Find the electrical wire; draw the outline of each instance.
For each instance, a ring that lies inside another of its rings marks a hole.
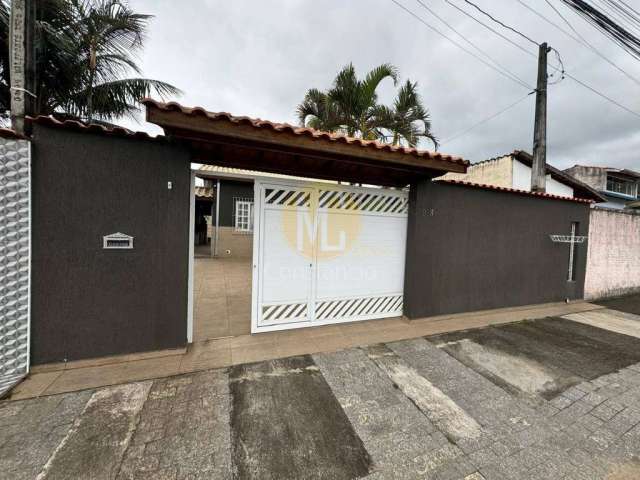
[[[528,89],[532,88],[525,83],[515,79],[474,53],[433,26],[421,17],[400,3],[396,0],[390,0],[400,8],[412,16],[428,28],[440,36],[452,43],[490,68],[512,81]]]
[[[599,57],[635,83],[640,85],[640,80],[639,80],[616,64],[598,50],[582,36],[552,3],[548,0],[544,0],[572,30],[577,36],[573,35],[539,12],[525,3],[521,0],[515,0],[524,7],[543,20],[557,29],[576,42],[587,48]]]
[[[551,51],[553,51],[556,57],[558,63],[558,67],[551,66],[555,72],[549,75],[549,77],[553,77],[557,72],[561,72],[559,76],[556,80],[549,82],[549,85],[555,85],[559,83],[564,80],[566,71],[565,70],[563,61],[560,54],[558,50],[550,46]]]
[[[497,112],[490,116],[474,124],[470,127],[451,136],[443,140],[440,144],[441,145],[452,142],[454,140],[462,137],[476,128],[490,121],[516,106],[522,102],[534,93],[533,91],[527,94],[519,99],[515,102]]]
[[[630,55],[640,61],[640,39],[604,13],[597,9],[587,2],[583,0],[560,0],[566,5],[578,14],[606,37],[618,45]]]
[[[396,0],[390,0],[400,8],[415,18],[431,30],[448,40],[461,49],[497,72],[515,82],[515,80],[508,76],[503,72],[497,69],[492,65],[476,55],[464,47],[454,40],[451,39],[413,12],[405,7]],[[639,118],[640,118],[640,113],[637,112],[628,107],[627,107],[608,96],[604,94],[585,82],[564,71],[564,75],[588,90],[631,114]],[[527,51],[529,55],[535,58],[534,54]],[[558,70],[558,67],[551,67]],[[503,23],[498,21],[501,25]]]
[[[472,6],[484,15],[490,18],[491,20],[505,28],[517,34],[523,38],[537,46],[540,44],[537,42],[518,30],[508,25],[497,19],[487,12],[474,3],[469,0],[463,0],[468,4]]]
[[[463,9],[451,2],[451,0],[443,0],[452,7],[459,11],[485,28],[525,53],[530,54],[530,52],[523,47],[493,28],[478,19]]]
[[[526,81],[519,77],[501,64],[474,43],[468,39],[436,12],[425,4],[422,0],[415,0],[419,5],[426,10],[433,16],[439,20],[457,35],[465,42],[494,64],[498,68],[499,68],[523,85],[528,85]],[[529,88],[533,88],[530,85]]]
[[[563,76],[570,78],[577,83],[588,90],[606,100],[631,114],[640,118],[640,113],[637,112],[628,107],[627,107],[608,96],[602,93],[587,83],[564,71],[564,67],[562,67]],[[509,29],[520,33],[515,29],[494,18],[493,16],[483,11],[478,7],[479,10],[497,23]],[[579,2],[582,0],[560,0],[566,3],[570,1]],[[529,41],[537,45],[537,42],[534,41],[525,36]],[[552,66],[552,69],[558,71],[560,68]],[[468,0],[463,0],[471,5],[475,5]],[[535,57],[533,53],[527,51],[529,55]],[[517,0],[521,3],[521,0]]]
[[[478,23],[485,28],[516,47],[527,55],[535,59],[537,55],[518,44],[491,27],[456,5],[449,0],[444,0],[445,2],[465,15]],[[559,53],[556,49],[554,49],[559,65],[558,67],[551,65],[549,66],[556,72],[561,71],[560,80],[551,83],[552,85],[560,82],[564,77],[564,68],[562,60]],[[554,73],[549,76],[553,77]],[[498,22],[502,25],[504,23]]]
[[[582,81],[578,79],[574,76],[566,72],[565,71],[565,76],[571,79],[580,85],[610,102],[631,114],[639,118],[640,118],[640,113],[637,112],[627,107],[616,101],[604,94]]]
[[[625,23],[627,27],[638,32],[640,31],[640,14],[630,9],[625,5],[613,0],[600,0],[601,8],[600,6],[601,11],[607,10],[608,16],[617,18],[617,23]]]

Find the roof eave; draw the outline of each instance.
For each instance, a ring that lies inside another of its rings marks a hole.
[[[592,200],[597,203],[603,202],[607,201],[605,197],[595,189],[584,183],[576,179],[572,176],[547,163],[546,168],[547,173],[553,178],[572,187],[574,189],[574,193],[582,195],[577,198],[583,198],[588,200]],[[514,158],[520,161],[524,161],[530,166],[532,165],[533,159],[532,155],[525,151],[520,150],[516,150],[511,154]]]
[[[145,100],[147,121],[158,125],[164,129],[166,134],[179,138],[184,136],[186,132],[193,132],[204,141],[207,136],[209,140],[221,142],[228,141],[241,142],[246,145],[280,147],[285,147],[297,150],[300,155],[339,155],[376,163],[380,166],[390,165],[411,170],[430,170],[434,172],[465,172],[469,163],[465,160],[436,153],[418,151],[414,149],[403,149],[398,147],[374,145],[375,142],[367,142],[304,129],[299,129],[286,125],[248,119],[244,117],[232,117],[227,114],[211,114],[199,108],[190,109],[174,104],[160,104],[151,100]]]

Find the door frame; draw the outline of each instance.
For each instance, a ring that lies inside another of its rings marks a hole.
[[[195,250],[194,246],[195,238],[195,185],[196,171],[191,170],[190,176],[189,223],[188,271],[188,284],[187,321],[187,330],[186,335],[187,339],[187,343],[193,343],[194,306],[194,266]]]

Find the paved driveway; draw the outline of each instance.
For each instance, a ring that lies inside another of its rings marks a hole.
[[[640,338],[566,318],[549,318],[470,331],[368,346],[331,353],[301,356],[95,390],[0,404],[0,477],[10,479],[310,479],[531,479],[640,479]],[[633,331],[640,317],[609,310],[602,315],[613,315],[613,324]]]

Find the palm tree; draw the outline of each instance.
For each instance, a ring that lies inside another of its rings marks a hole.
[[[418,83],[407,80],[400,88],[391,108],[386,106],[380,106],[376,113],[379,123],[384,126],[380,134],[386,141],[390,140],[393,145],[399,145],[404,142],[411,147],[416,147],[421,137],[430,140],[437,151],[438,145],[437,139],[431,132],[431,126],[430,115],[424,106],[421,98],[417,91]]]
[[[432,141],[436,149],[438,145],[435,137],[431,132],[431,124],[429,114],[417,92],[418,86],[416,82],[407,81],[399,90],[392,108],[378,103],[377,88],[384,79],[391,78],[396,86],[398,77],[397,69],[389,64],[380,65],[367,74],[364,80],[358,80],[353,64],[349,64],[340,71],[334,80],[332,88],[325,92],[315,89],[310,89],[297,109],[298,120],[302,126],[333,132],[339,131],[348,135],[370,140],[376,139],[396,145],[404,144],[415,147],[421,138],[427,138]]]
[[[363,81],[358,79],[353,64],[349,64],[338,73],[330,90],[324,93],[314,88],[308,91],[303,102],[297,108],[298,117],[301,124],[330,131],[342,131],[350,136],[358,136],[368,139],[376,138],[375,110],[377,106],[377,88],[382,81],[388,78],[392,79],[395,85],[397,81],[397,69],[389,64],[380,65],[369,72]]]
[[[310,89],[306,94],[303,101],[297,108],[297,114],[300,121],[303,126],[307,126],[317,130],[321,130],[330,132],[334,132],[340,129],[340,113],[335,102],[332,102],[327,94],[317,89]]]
[[[38,4],[38,16],[36,38],[37,105],[35,113],[40,114],[76,118],[89,121],[107,121],[124,116],[132,116],[137,112],[140,99],[154,92],[162,98],[181,93],[176,87],[164,82],[140,77],[140,70],[135,61],[135,56],[143,46],[147,25],[152,16],[134,13],[124,0],[41,0]],[[0,56],[0,100],[3,111],[8,110],[8,98],[10,82],[8,64],[4,56]],[[0,0],[0,34],[5,42],[8,37],[8,5],[5,0]],[[136,76],[132,78],[126,78],[132,71]]]

